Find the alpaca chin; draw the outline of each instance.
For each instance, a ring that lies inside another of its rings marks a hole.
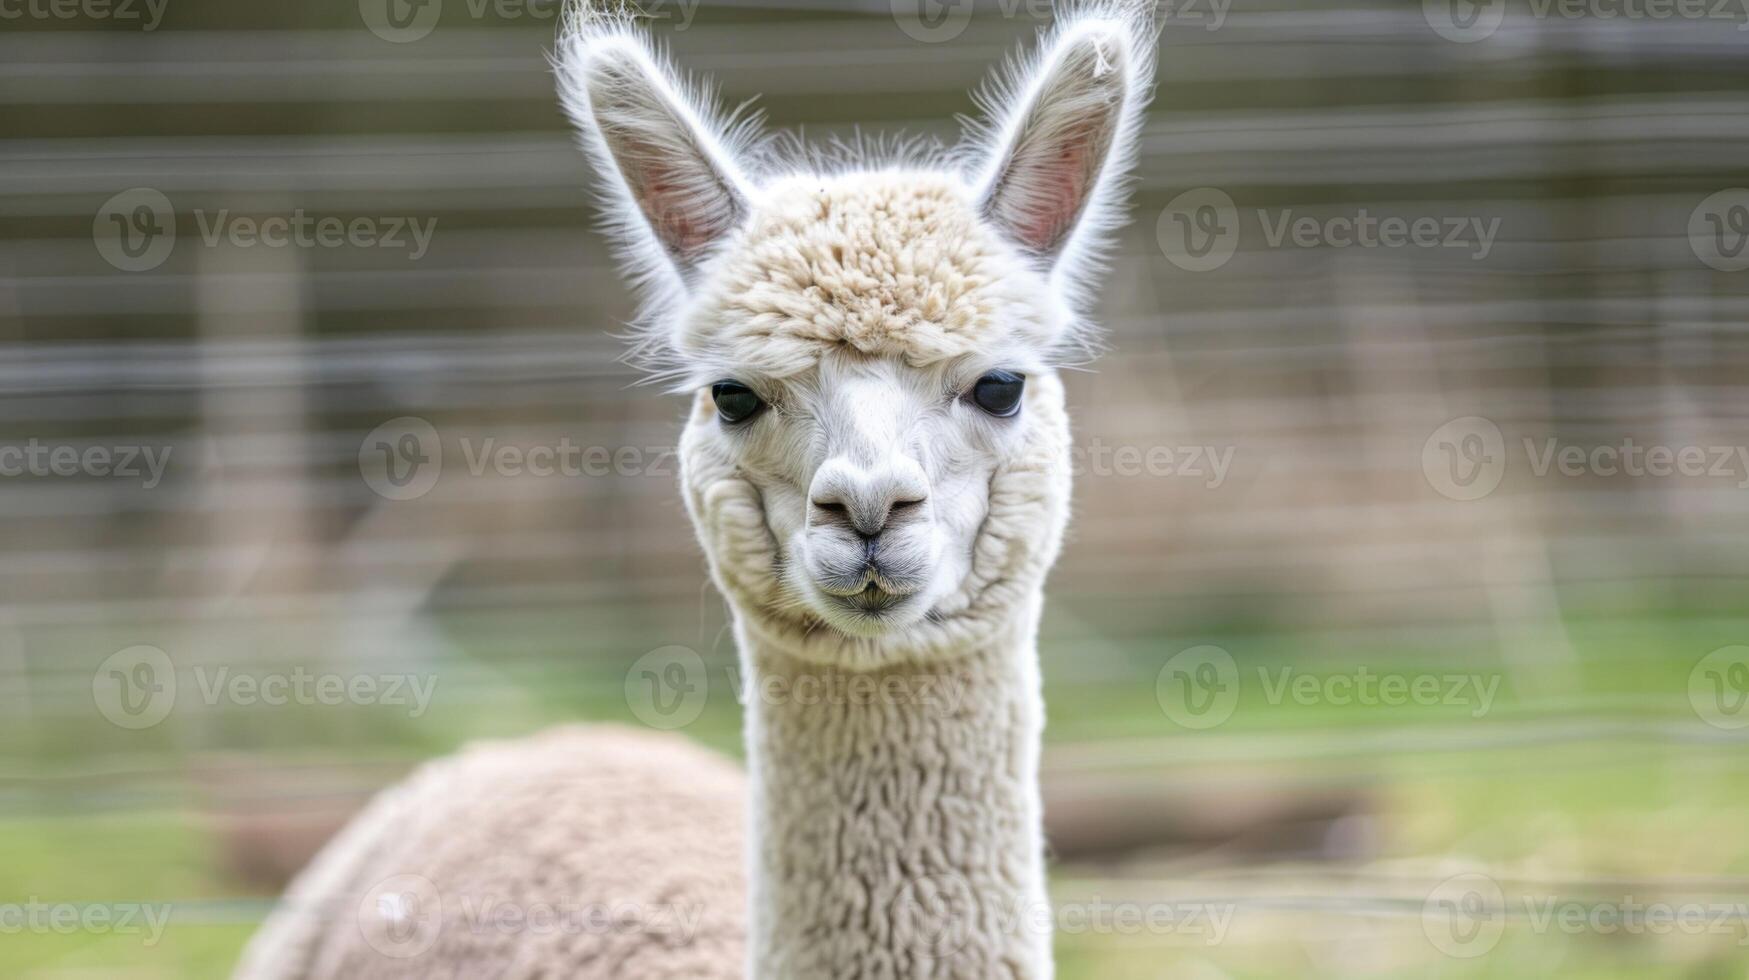
[[[872,639],[902,635],[907,629],[927,615],[929,610],[921,597],[913,595],[884,600],[878,605],[858,605],[856,599],[818,595],[815,610],[826,626],[850,636]]]

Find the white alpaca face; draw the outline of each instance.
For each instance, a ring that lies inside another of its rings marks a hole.
[[[1061,26],[996,97],[1009,101],[961,152],[928,165],[848,166],[827,174],[748,159],[744,130],[725,131],[625,23],[581,23],[561,51],[561,95],[599,166],[619,176],[606,187],[632,269],[652,289],[653,346],[698,395],[681,447],[688,501],[719,583],[748,617],[811,639],[824,628],[881,657],[1022,595],[1035,588],[1056,549],[1067,504],[1067,441],[1061,389],[1052,368],[1084,333],[1075,307],[1092,287],[1099,232],[1112,223],[1118,174],[1129,154],[1149,73],[1151,34],[1133,20],[1090,17]]]
[[[688,435],[689,452],[733,462],[735,468],[759,493],[765,522],[776,545],[773,561],[790,600],[807,616],[852,636],[878,636],[904,630],[931,612],[966,580],[974,547],[988,511],[993,474],[1030,444],[1025,428],[1035,423],[1026,403],[1061,395],[1049,375],[1028,375],[977,356],[923,370],[895,360],[841,351],[828,353],[814,368],[784,381],[755,381],[756,391],[728,384],[702,396]]]
[[[1028,428],[1060,414],[1027,409],[1062,395],[1039,353],[1063,329],[1046,273],[1031,266],[982,219],[964,189],[934,173],[861,174],[777,180],[754,195],[748,217],[718,257],[700,266],[677,333],[702,393],[685,441],[689,473],[729,470],[755,487],[774,546],[769,559],[783,589],[777,612],[863,638],[899,633],[940,608],[965,582],[988,509],[992,477],[1033,443]]]

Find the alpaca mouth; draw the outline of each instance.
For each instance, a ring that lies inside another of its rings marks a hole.
[[[916,594],[897,594],[871,582],[862,591],[849,595],[827,595],[826,600],[836,614],[824,616],[827,622],[839,629],[852,635],[873,636],[884,634],[910,619],[904,614],[920,597]]]
[[[933,602],[927,577],[909,574],[910,566],[895,568],[878,561],[862,561],[853,568],[827,568],[808,576],[804,590],[809,593],[814,614],[826,625],[853,636],[874,637],[893,632],[911,623]]]
[[[888,591],[872,581],[860,592],[844,598],[845,603],[853,608],[866,613],[878,613],[900,601],[903,597]]]

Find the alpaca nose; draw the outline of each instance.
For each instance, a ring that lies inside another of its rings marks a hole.
[[[928,494],[927,480],[921,467],[911,459],[900,457],[873,467],[860,467],[842,459],[829,460],[817,472],[810,487],[810,524],[819,526],[840,525],[852,530],[866,541],[871,541],[889,528],[921,517]]]

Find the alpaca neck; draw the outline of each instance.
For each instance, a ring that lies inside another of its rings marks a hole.
[[[1051,971],[1037,775],[1043,715],[1036,655],[1037,596],[992,636],[955,657],[856,673],[804,660],[777,643],[737,629],[748,677],[747,743],[752,784],[752,875],[750,975],[761,980],[846,976],[866,978],[1048,978]]]

